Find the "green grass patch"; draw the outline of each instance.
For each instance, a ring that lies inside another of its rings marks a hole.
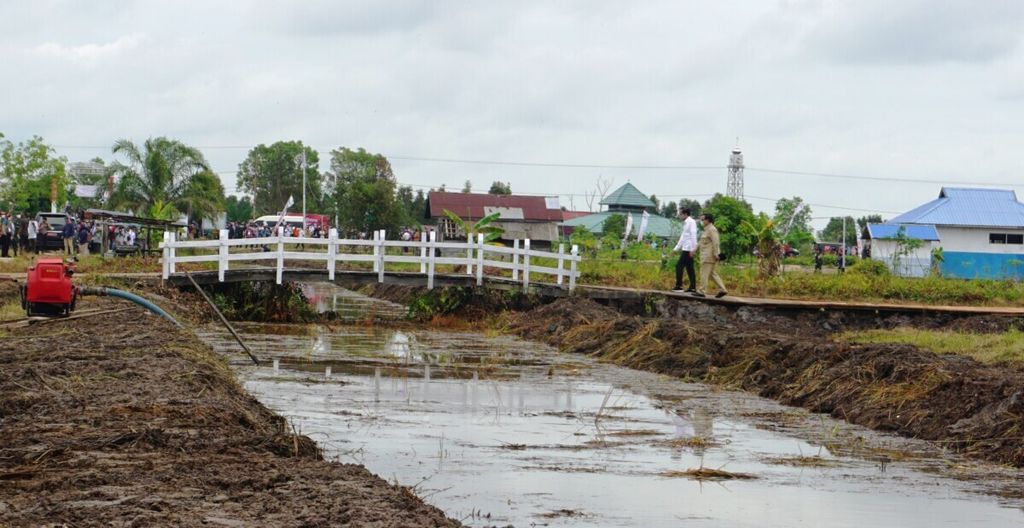
[[[843,333],[839,339],[854,343],[869,344],[908,344],[940,354],[955,354],[970,357],[983,363],[1016,362],[1024,361],[1024,332],[1014,329],[1001,333],[986,334],[982,333],[956,332],[936,330],[923,330],[908,328],[899,328],[888,330],[875,330]]]

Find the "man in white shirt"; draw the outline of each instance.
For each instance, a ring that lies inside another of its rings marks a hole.
[[[39,225],[35,218],[29,219],[27,230],[29,244],[28,251],[39,254],[37,243]]]
[[[691,212],[687,207],[681,210],[679,215],[683,222],[683,227],[680,239],[672,251],[682,251],[676,266],[676,277],[674,291],[683,291],[682,284],[682,273],[685,268],[690,286],[685,291],[691,293],[696,292],[696,283],[694,261],[693,257],[697,248],[697,229],[696,222],[691,216]]]

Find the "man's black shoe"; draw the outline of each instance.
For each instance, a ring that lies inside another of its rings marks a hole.
[[[723,291],[719,291],[715,296],[715,298],[721,298],[726,296],[727,294],[727,292]]]
[[[701,298],[706,297],[706,295],[702,293],[696,291],[692,293],[692,296]]]
[[[684,291],[682,287],[681,286],[673,288],[672,292],[682,292]]]
[[[690,293],[696,293],[696,289],[694,288],[689,288],[685,290],[685,292]]]

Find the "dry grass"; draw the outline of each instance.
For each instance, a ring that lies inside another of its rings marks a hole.
[[[678,478],[682,477],[702,481],[739,480],[747,480],[756,479],[757,477],[751,474],[730,472],[719,469],[701,467],[699,468],[693,468],[683,471],[670,471],[661,473],[660,476],[671,478]]]
[[[835,467],[839,465],[838,460],[824,458],[820,456],[794,456],[790,457],[771,457],[764,460],[768,463],[797,467],[807,467],[816,468]]]
[[[984,363],[1015,362],[1024,362],[1024,332],[1014,329],[1001,333],[977,333],[934,330],[922,330],[910,328],[898,328],[889,330],[877,330],[850,332],[841,335],[839,339],[854,343],[869,344],[908,344],[940,354],[955,354],[969,357]]]

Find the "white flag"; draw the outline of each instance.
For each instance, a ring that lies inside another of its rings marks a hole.
[[[626,219],[624,232],[624,236],[623,240],[628,240],[632,231],[632,216],[630,213],[626,213]]]
[[[294,205],[294,201],[293,196],[290,195],[284,207],[284,210],[287,211],[290,207]]]
[[[650,217],[649,213],[645,210],[642,214],[642,219],[638,229],[637,242],[642,240],[648,225],[648,222]]]

